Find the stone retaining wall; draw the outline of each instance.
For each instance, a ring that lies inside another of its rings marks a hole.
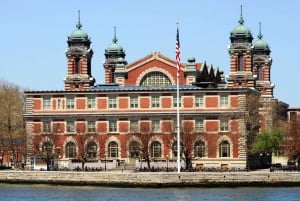
[[[250,186],[300,186],[300,172],[220,172],[196,172],[180,173],[174,172],[169,173],[167,172],[151,173],[115,172],[71,172],[55,171],[51,172],[43,171],[0,171],[0,183],[48,184],[58,185],[92,185],[105,186],[128,187],[227,187]]]

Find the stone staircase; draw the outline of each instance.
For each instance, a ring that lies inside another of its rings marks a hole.
[[[135,165],[136,164],[130,163],[123,163],[125,164],[121,164],[117,167],[109,170],[114,171],[118,171],[122,172],[123,171],[130,172],[134,172],[136,168]]]

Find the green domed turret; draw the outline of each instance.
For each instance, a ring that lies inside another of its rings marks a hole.
[[[70,38],[88,38],[88,34],[83,30],[81,28],[82,25],[80,24],[78,24],[76,25],[77,29],[72,32],[70,36]]]
[[[253,46],[254,49],[257,50],[267,50],[269,51],[270,49],[268,44],[265,40],[261,39],[263,38],[263,35],[261,33],[261,23],[259,23],[259,33],[258,38],[255,42]]]
[[[112,41],[113,43],[107,47],[106,51],[111,52],[121,52],[123,51],[123,47],[119,44],[118,43],[118,39],[116,37],[116,27],[114,27],[114,37]]]
[[[241,13],[239,21],[238,21],[239,23],[232,31],[230,34],[231,43],[232,42],[240,42],[251,43],[253,38],[252,35],[251,31],[248,27],[244,25],[244,20],[242,14],[242,5],[241,8]]]
[[[244,22],[243,17],[242,19],[242,15],[239,21],[239,25],[236,26],[231,33],[234,36],[250,36],[252,35],[250,29],[243,24]]]
[[[87,32],[86,32],[82,29],[82,25],[80,21],[80,11],[78,11],[78,21],[76,25],[76,28],[71,34],[68,38],[68,42],[69,46],[86,46],[88,49],[90,46],[90,44],[91,42],[88,36]]]

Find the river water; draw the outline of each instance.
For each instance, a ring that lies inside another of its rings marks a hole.
[[[0,184],[0,200],[7,201],[142,201],[211,201],[300,201],[300,187],[294,188],[260,188],[244,188],[172,188],[118,188],[98,187],[84,186],[80,187],[68,186],[31,185],[30,185]]]

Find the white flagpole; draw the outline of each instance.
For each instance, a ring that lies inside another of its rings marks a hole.
[[[180,102],[179,98],[180,100],[179,91],[179,77],[177,74],[177,165],[178,173],[180,173],[181,166],[180,155],[181,155],[180,148],[180,121],[179,104]]]
[[[181,169],[181,165],[180,154],[181,156],[180,147],[180,116],[179,109],[180,103],[179,88],[179,84],[180,66],[180,48],[179,35],[178,24],[179,24],[177,21],[177,28],[176,45],[176,52],[177,70],[177,166],[178,172],[179,174]]]

